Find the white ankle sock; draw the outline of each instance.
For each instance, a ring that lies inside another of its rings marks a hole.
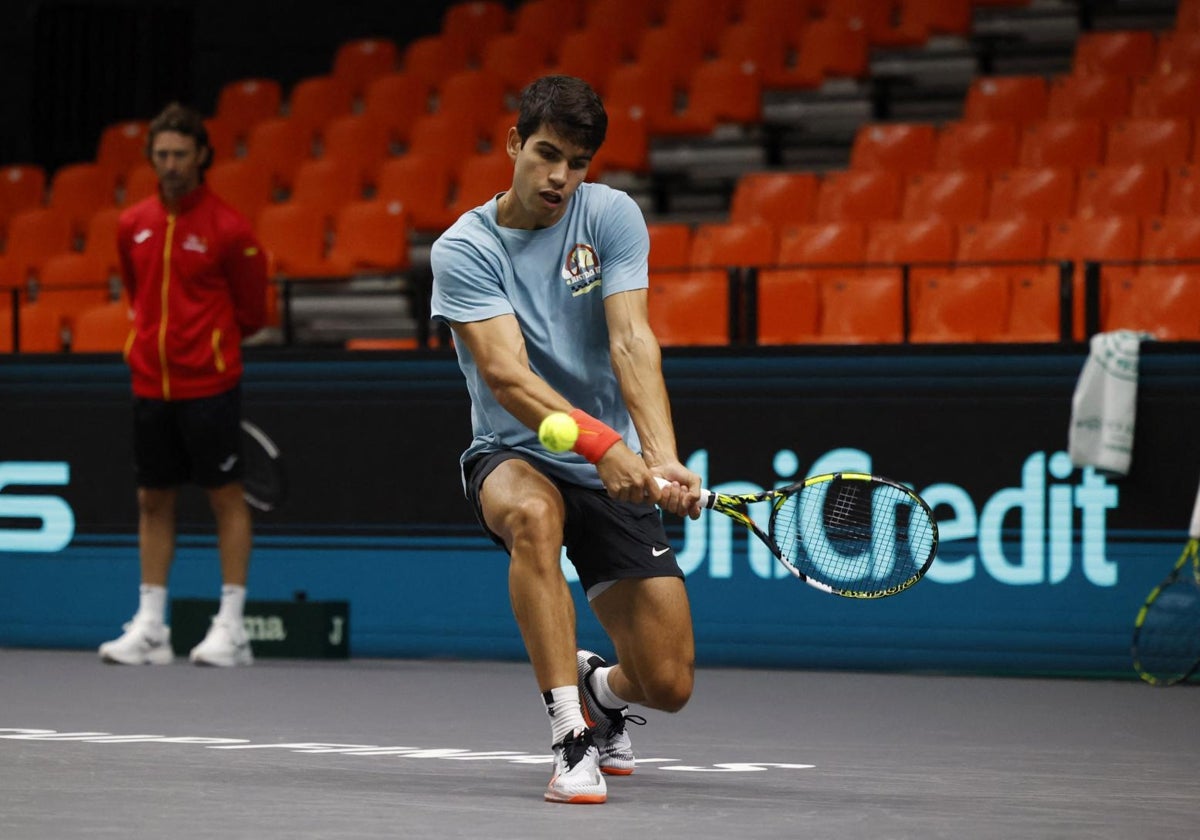
[[[139,605],[136,616],[161,624],[165,623],[166,596],[167,592],[166,588],[159,585],[141,584],[139,588]]]
[[[611,687],[609,682],[608,677],[614,666],[607,666],[595,670],[591,676],[591,686],[600,705],[610,710],[618,710],[628,706],[628,702],[616,694]]]
[[[243,621],[246,590],[244,586],[230,585],[226,584],[222,586],[220,604],[217,619],[237,625],[241,625]]]
[[[551,723],[552,735],[552,745],[558,744],[575,732],[586,727],[580,707],[578,688],[575,684],[570,686],[557,687],[543,693],[542,698],[546,706]]]

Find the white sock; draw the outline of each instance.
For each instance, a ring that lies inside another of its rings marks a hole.
[[[600,705],[611,710],[619,710],[629,705],[627,701],[617,695],[610,686],[608,677],[614,666],[609,666],[596,669],[592,674],[590,684]]]
[[[240,626],[243,622],[246,591],[244,586],[226,584],[222,586],[220,604],[217,619],[221,621],[235,624]]]
[[[575,685],[554,688],[541,694],[551,721],[552,737],[552,745],[558,744],[576,732],[586,727],[580,707],[578,687]]]
[[[139,588],[139,604],[137,616],[160,624],[165,623],[166,597],[167,593],[165,586],[146,584],[141,584]]]

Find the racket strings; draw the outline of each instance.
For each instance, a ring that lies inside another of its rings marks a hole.
[[[784,557],[806,576],[833,586],[878,592],[907,583],[922,572],[934,549],[936,528],[929,515],[902,490],[887,484],[865,481],[838,479],[831,482],[811,486],[785,499],[773,518],[773,534]]]
[[[1164,587],[1147,606],[1135,642],[1135,659],[1139,671],[1153,682],[1171,683],[1183,679],[1195,670],[1200,662],[1200,585],[1188,578],[1181,578]]]

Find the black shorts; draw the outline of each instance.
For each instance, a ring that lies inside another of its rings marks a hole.
[[[176,486],[190,481],[206,488],[216,488],[243,479],[240,426],[241,408],[240,386],[235,388],[212,397],[169,401],[137,397],[134,401],[134,425],[133,436],[136,478],[138,487],[163,488]]]
[[[659,509],[654,505],[629,503],[615,500],[605,491],[578,486],[547,475],[563,497],[566,512],[563,541],[568,557],[578,573],[583,589],[592,597],[593,586],[628,578],[684,577],[668,541]],[[487,528],[480,502],[480,493],[484,480],[502,462],[511,458],[521,459],[546,476],[534,459],[514,450],[502,450],[479,456],[465,465],[466,492],[480,525],[495,543],[506,549],[501,538]]]

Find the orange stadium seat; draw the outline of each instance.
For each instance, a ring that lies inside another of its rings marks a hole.
[[[1122,278],[1108,287],[1109,295],[1102,309],[1101,329],[1105,331],[1127,329],[1150,332],[1160,340],[1200,341],[1200,273],[1195,268],[1158,266],[1143,269],[1135,276]]]
[[[291,88],[287,105],[289,119],[305,128],[314,139],[319,137],[324,126],[335,118],[352,113],[354,106],[354,94],[348,84],[330,74],[301,79]]]
[[[679,269],[689,265],[692,239],[692,228],[684,223],[659,222],[647,224],[650,246],[648,264],[651,271],[666,269]]]
[[[285,191],[290,190],[297,170],[302,163],[312,158],[314,147],[312,135],[304,124],[293,121],[289,118],[273,118],[260,121],[251,129],[247,142],[247,153],[244,159],[252,165],[266,170],[271,176],[273,189]]]
[[[411,41],[404,50],[401,67],[404,72],[422,79],[430,89],[435,89],[443,79],[447,78],[455,73],[469,68],[469,61],[466,53],[467,45],[462,42],[455,42],[439,35],[427,35]]]
[[[549,74],[558,74],[574,76],[586,80],[602,97],[610,72],[625,60],[625,48],[621,41],[608,37],[606,31],[589,27],[565,33],[557,52],[557,57],[546,71]]]
[[[1186,118],[1154,117],[1126,119],[1110,124],[1107,133],[1105,164],[1110,166],[1138,164],[1168,166],[1186,165],[1190,160],[1192,145],[1192,121]]]
[[[864,261],[867,226],[860,222],[827,222],[786,226],[780,231],[777,261],[779,265],[809,267],[825,265],[840,265],[842,273],[851,265],[857,270]]]
[[[147,159],[146,146],[148,122],[139,120],[130,120],[108,125],[101,131],[96,154],[95,162],[114,175],[114,184],[123,185],[129,172],[137,166],[145,164]]]
[[[656,10],[654,4],[636,0],[592,0],[585,6],[583,24],[585,28],[613,24],[627,32],[637,32],[649,26],[661,23],[661,18],[655,16],[663,10]]]
[[[1000,171],[993,175],[987,216],[992,219],[1024,217],[1045,221],[1050,221],[1071,217],[1074,212],[1076,192],[1076,169],[1065,167],[1018,168]]]
[[[817,339],[820,310],[819,279],[815,272],[798,269],[764,269],[759,272],[757,284],[756,343],[760,345],[782,345],[813,342]]]
[[[1179,0],[1176,8],[1175,29],[1179,31],[1195,31],[1200,30],[1200,0]]]
[[[154,167],[144,162],[130,171],[123,187],[120,191],[120,207],[129,206],[158,193],[158,175]]]
[[[444,158],[452,168],[456,167],[460,162],[478,153],[486,135],[482,130],[478,133],[465,130],[458,115],[453,113],[436,113],[421,117],[413,126],[406,154],[420,154],[431,157],[436,156]]]
[[[964,36],[969,35],[972,21],[971,0],[903,0],[909,15],[922,23],[930,35],[949,35]]]
[[[1010,305],[1009,280],[1004,273],[983,269],[960,269],[950,274],[934,275],[917,280],[912,287],[912,307],[909,340],[914,343],[967,343],[1001,341],[1006,330]]]
[[[814,217],[815,221],[855,221],[868,222],[898,218],[903,190],[903,177],[900,173],[889,170],[836,170],[825,173],[819,187]]]
[[[589,166],[589,178],[595,180],[609,172],[620,170],[644,175],[649,173],[649,140],[644,120],[639,115],[609,110],[608,115],[609,119],[605,142],[597,152]],[[493,141],[493,148],[504,148]],[[509,124],[516,122],[510,119]]]
[[[605,103],[606,109],[642,115],[648,132],[651,136],[679,133],[679,122],[675,110],[676,92],[670,77],[638,62],[617,67],[609,76]]]
[[[238,159],[215,164],[209,170],[206,176],[206,182],[213,192],[242,213],[249,220],[256,219],[261,209],[271,202],[273,186],[270,171],[250,160]]]
[[[376,79],[368,85],[364,98],[363,113],[376,120],[386,128],[391,142],[398,145],[407,145],[413,126],[419,118],[430,113],[430,99],[432,88],[426,80],[417,75],[401,72],[397,72]]]
[[[504,33],[491,38],[484,44],[480,61],[480,69],[503,82],[507,90],[514,94],[534,79],[546,73],[549,68],[554,55],[550,44],[542,41],[531,41],[516,33]]]
[[[55,255],[45,260],[38,272],[38,300],[47,304],[59,314],[68,329],[81,311],[108,301],[110,297],[109,276],[109,267],[106,260],[83,253],[72,252]]]
[[[679,42],[687,41],[699,44],[703,54],[710,55],[717,51],[717,44],[722,31],[736,19],[738,3],[734,0],[667,0],[660,28],[671,31]]]
[[[924,44],[929,38],[928,22],[919,4],[913,0],[899,0],[895,2],[881,3],[876,0],[826,0],[825,18],[844,21],[848,24],[862,27],[866,34],[869,46],[890,48],[913,47]]]
[[[10,219],[4,256],[13,274],[21,278],[34,274],[47,257],[73,250],[75,234],[70,217],[61,211],[47,207],[39,207],[17,213]]]
[[[865,27],[841,20],[820,18],[807,25],[799,35],[794,66],[787,67],[781,75],[764,79],[764,86],[770,88],[801,89],[818,87],[828,78],[863,79],[869,73],[869,48]]]
[[[62,351],[62,330],[59,313],[49,304],[42,302],[30,302],[21,304],[18,308],[19,329],[20,333],[19,348],[21,353],[53,353]],[[0,352],[12,352],[14,345],[11,310],[11,301],[0,302]]]
[[[716,57],[739,64],[750,62],[759,68],[760,75],[764,79],[775,77],[786,71],[790,59],[792,47],[787,30],[765,23],[744,20],[736,24],[728,25],[722,32],[718,41]]]
[[[1200,116],[1200,59],[1198,59],[1198,67],[1175,70],[1169,73],[1158,73],[1141,78],[1135,82],[1130,103],[1130,116],[1135,117],[1168,117],[1194,119]]]
[[[214,162],[230,160],[240,157],[244,154],[245,132],[239,133],[229,121],[214,117],[203,120],[205,127]]]
[[[1127,76],[1140,76],[1153,71],[1157,56],[1157,33],[1147,30],[1112,30],[1083,32],[1076,39],[1072,57],[1071,68],[1073,74],[1086,73],[1117,74]]]
[[[118,352],[123,351],[133,326],[132,315],[128,302],[123,298],[92,307],[81,312],[76,318],[71,333],[70,348],[72,352],[85,353]]]
[[[1060,286],[1061,282],[1059,270],[1056,266],[1042,266],[1009,273],[1009,316],[1001,340],[1008,342],[1032,342],[1051,343],[1063,340],[1060,309],[1063,304]]]
[[[793,43],[801,30],[810,22],[820,16],[824,9],[824,0],[743,0],[741,8],[741,21],[759,24],[785,33]]]
[[[1200,68],[1200,31],[1176,29],[1160,32],[1156,56],[1155,75],[1170,75],[1181,72],[1190,73]]]
[[[693,234],[688,264],[696,268],[723,268],[733,266],[763,266],[773,263],[778,249],[775,230],[770,224],[762,222],[730,223],[708,223],[698,225]]]
[[[340,159],[307,160],[298,168],[288,203],[302,204],[315,208],[325,215],[326,223],[330,225],[340,206],[364,199],[362,182],[355,167],[351,162]]]
[[[1167,182],[1167,192],[1164,210],[1165,215],[1187,215],[1200,214],[1200,173],[1195,166],[1187,165],[1168,169]]]
[[[702,63],[695,69],[690,78],[687,90],[687,106],[679,116],[681,123],[688,123],[691,131],[698,133],[709,133],[719,125],[734,125],[751,126],[762,122],[760,69],[751,61],[737,62],[719,58]]]
[[[894,272],[822,277],[819,288],[820,310],[816,341],[821,343],[834,344],[885,344],[903,342],[903,300],[901,278]]]
[[[1099,216],[1130,215],[1145,217],[1161,215],[1165,197],[1165,172],[1163,167],[1136,165],[1108,166],[1085,169],[1080,173],[1076,215],[1082,218],[1091,218]]]
[[[67,215],[70,220],[76,235],[82,236],[88,220],[93,212],[107,206],[112,206],[116,203],[115,184],[112,173],[95,163],[79,163],[64,166],[55,171],[50,184],[48,206]]]
[[[1069,166],[1077,168],[1102,165],[1103,161],[1105,134],[1105,126],[1102,121],[1091,119],[1052,118],[1023,125],[1020,136],[1017,164],[1024,167]]]
[[[1028,218],[1012,218],[965,224],[959,227],[957,258],[960,262],[983,264],[1011,262],[1035,262],[1044,259],[1046,247],[1046,225],[1039,220]]]
[[[368,37],[350,40],[339,44],[335,50],[331,71],[333,78],[349,91],[354,99],[361,101],[369,84],[375,80],[396,70],[399,52],[396,43],[388,37]]]
[[[730,221],[737,222],[761,220],[777,226],[805,223],[812,220],[820,181],[814,172],[749,172],[741,175],[736,182],[731,202]]]
[[[405,271],[411,266],[407,216],[400,201],[371,200],[348,203],[339,209],[334,223],[333,242],[327,260],[334,274],[348,275],[358,272],[378,272],[393,273]]]
[[[246,138],[254,124],[263,120],[280,117],[283,98],[281,84],[272,78],[248,78],[226,83],[220,88],[214,117],[228,126],[237,138]]]
[[[980,169],[992,171],[1015,167],[1019,142],[1018,123],[1011,120],[961,120],[947,123],[940,128],[935,155],[935,168],[940,169]]]
[[[471,61],[477,62],[488,40],[507,31],[510,24],[510,13],[506,5],[496,0],[470,0],[449,5],[443,13],[441,23],[441,35],[450,41],[459,44]]]
[[[376,199],[400,201],[412,227],[422,233],[439,233],[453,222],[448,209],[451,185],[451,162],[446,156],[411,153],[385,161],[380,167],[376,181]]]
[[[634,64],[644,69],[647,74],[663,81],[673,91],[686,89],[693,71],[705,61],[705,50],[699,41],[686,38],[683,34],[663,26],[645,28],[638,40]]]
[[[901,218],[907,220],[920,220],[932,218],[945,219],[954,222],[979,221],[985,217],[989,195],[989,174],[982,170],[951,169],[911,174],[906,180]]]
[[[506,110],[505,94],[506,90],[503,81],[481,70],[464,70],[451,75],[440,83],[436,93],[437,103],[436,114],[451,115],[458,121],[461,131],[484,135],[490,130],[497,116]]]
[[[8,221],[15,213],[42,206],[45,197],[46,177],[45,170],[38,164],[14,164],[0,167],[0,242],[6,235]]]
[[[1060,118],[1113,120],[1123,118],[1129,114],[1132,92],[1132,84],[1129,77],[1122,75],[1086,73],[1054,77],[1050,83],[1046,117]]]
[[[117,246],[118,221],[123,209],[118,207],[111,207],[95,212],[89,220],[85,235],[83,253],[105,265],[110,276],[118,278],[120,271],[120,264]]]
[[[891,221],[875,222],[868,226],[865,257],[867,263],[873,266],[901,264],[931,264],[948,263],[954,258],[956,245],[956,233],[953,223],[939,219],[911,221]]]
[[[979,76],[971,82],[965,97],[963,119],[970,121],[990,121],[1003,120],[1024,123],[1035,121],[1047,117],[1048,93],[1046,79],[1039,75],[1012,75],[1008,76]]]
[[[583,23],[583,12],[582,5],[571,0],[567,3],[560,0],[526,0],[515,7],[512,16],[511,32],[519,36],[538,50],[545,48],[550,49],[553,56],[564,33],[580,27]]]
[[[657,273],[648,288],[648,309],[650,323],[660,344],[664,346],[722,346],[730,344],[729,281],[724,270],[703,270],[683,273]]]
[[[1143,230],[1141,257],[1148,261],[1200,260],[1200,218],[1192,217],[1158,217],[1145,220]],[[1200,263],[1195,268],[1200,269]]]
[[[1051,223],[1048,227],[1046,258],[1055,261],[1068,260],[1075,263],[1073,283],[1074,315],[1074,338],[1081,341],[1084,337],[1085,289],[1084,281],[1086,261],[1133,261],[1139,257],[1141,245],[1140,219],[1132,216],[1114,216],[1085,219],[1065,219]],[[1135,271],[1129,264],[1101,268],[1103,278],[1131,274]]]
[[[276,275],[291,278],[312,278],[333,276],[333,272],[326,259],[326,249],[328,229],[325,214],[317,208],[304,204],[289,202],[264,207],[257,218],[256,231],[263,246],[268,252]]]
[[[856,169],[892,169],[906,174],[932,169],[937,139],[937,128],[931,123],[903,123],[866,123],[857,130],[851,149],[850,167]]]
[[[359,113],[336,118],[326,125],[322,136],[321,149],[322,159],[344,161],[352,167],[361,186],[373,185],[376,170],[390,154],[390,139],[387,125],[373,113]]]
[[[504,149],[471,156],[464,160],[457,170],[455,179],[455,191],[447,212],[455,219],[463,213],[487,202],[498,193],[506,190],[511,186],[513,177],[513,162]]]

